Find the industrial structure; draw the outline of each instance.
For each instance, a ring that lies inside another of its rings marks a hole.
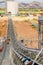
[[[12,15],[17,15],[18,13],[18,3],[16,1],[12,0],[7,0],[6,3],[6,13],[8,14],[10,11]]]
[[[38,18],[38,24],[39,24],[38,30],[39,29],[39,35],[38,35],[38,38],[39,38],[38,40],[39,40],[39,43],[38,44],[39,44],[39,49],[30,49],[22,45],[21,44],[20,42],[18,43],[17,39],[16,39],[15,31],[13,27],[13,20],[12,20],[11,13],[12,15],[17,15],[18,14],[18,3],[16,1],[11,1],[11,0],[8,1],[8,0],[6,1],[6,13],[9,14],[9,17],[8,17],[8,24],[7,25],[8,28],[7,28],[7,32],[6,32],[7,34],[6,34],[6,37],[7,39],[6,39],[5,42],[2,42],[3,48],[4,48],[3,53],[0,53],[1,60],[0,60],[0,65],[27,65],[25,62],[27,62],[29,57],[29,62],[28,65],[42,65],[43,64],[43,62],[40,63],[40,64],[37,62],[40,61],[40,58],[43,61],[43,52],[42,51],[43,51],[42,45],[43,46],[43,16],[39,16],[39,18]],[[8,43],[10,41],[10,44]],[[38,58],[38,61],[37,61],[37,58]],[[10,39],[8,39],[10,37]],[[6,40],[8,41],[6,42]],[[22,42],[24,41],[22,40]],[[8,46],[7,44],[9,44]],[[41,51],[39,49],[41,49]],[[30,61],[32,61],[32,63]],[[23,64],[24,62],[25,64]],[[40,56],[42,56],[40,57]],[[1,43],[1,42],[0,42]],[[6,43],[7,43],[7,44]],[[42,49],[41,48],[42,48]],[[36,57],[36,58],[35,58]],[[39,58],[38,57],[39,57]],[[34,59],[35,58],[35,59]],[[23,59],[24,59],[24,60]],[[23,61],[22,60],[23,60]],[[32,64],[33,63],[33,64]],[[35,63],[35,64],[34,64]],[[37,63],[37,64],[36,64]]]
[[[43,46],[43,16],[41,15],[40,14],[38,21],[39,27],[39,31],[38,35],[39,34],[38,36],[39,40],[38,38],[39,42],[39,48],[40,50]]]

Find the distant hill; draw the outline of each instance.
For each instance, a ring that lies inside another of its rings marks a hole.
[[[27,4],[29,3],[21,3],[19,4],[19,8],[43,8],[43,3],[38,2],[34,1],[34,2]]]
[[[38,1],[34,1],[31,3],[19,3],[19,8],[41,8],[42,10],[43,6],[43,3],[37,2]],[[0,8],[4,8],[5,6],[5,1],[1,1],[0,4]]]

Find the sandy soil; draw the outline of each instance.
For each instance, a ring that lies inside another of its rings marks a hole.
[[[24,39],[24,41],[23,45],[24,45],[29,48],[38,48],[38,40],[37,42],[38,36],[38,31],[34,28],[32,26],[31,27],[29,22],[25,22],[23,21],[28,19],[28,17],[26,18],[27,17],[22,18],[24,17],[20,18],[22,17],[17,17],[18,18],[15,17],[11,19],[13,19],[14,29],[15,27],[15,32],[17,36],[18,41],[21,41],[19,40]],[[4,17],[0,17],[0,37],[4,37],[6,35],[6,31],[7,21],[8,19],[5,15]],[[19,20],[17,19],[19,18]]]
[[[22,44],[29,48],[38,48],[38,40],[37,42],[38,36],[38,31],[34,28],[32,26],[31,27],[29,22],[27,22],[17,21],[12,23],[14,23],[14,26],[15,30],[17,37],[17,38],[20,42],[21,39],[24,39],[24,44]]]
[[[7,23],[7,19],[4,17],[0,17],[0,37],[4,37],[6,35]]]

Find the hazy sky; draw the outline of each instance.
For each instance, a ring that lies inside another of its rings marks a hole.
[[[22,2],[29,3],[35,1],[41,2],[42,4],[43,0],[17,0],[15,1]]]
[[[15,1],[20,2],[31,3],[29,2],[37,1],[43,3],[43,0],[16,0]],[[0,1],[4,1],[2,0],[0,0]]]

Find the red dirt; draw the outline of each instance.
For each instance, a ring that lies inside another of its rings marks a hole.
[[[38,41],[34,41],[38,39],[38,31],[36,29],[32,28],[32,26],[31,27],[29,22],[17,22],[18,21],[14,22],[15,32],[16,32],[18,41],[19,40],[23,38],[25,41],[23,45],[25,45],[26,47],[31,48],[32,47],[32,48],[38,48]],[[31,42],[26,41],[26,40],[32,40]],[[33,42],[31,43],[31,42]]]
[[[6,18],[4,19],[5,18],[0,18],[0,37],[4,37],[6,34],[6,30],[7,22]]]

